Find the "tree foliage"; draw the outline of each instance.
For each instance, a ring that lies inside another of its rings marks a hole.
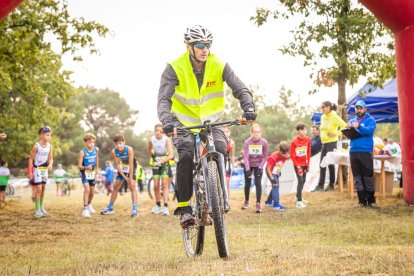
[[[317,86],[332,86],[334,82],[338,84],[338,104],[343,106],[346,100],[345,87],[347,83],[351,85],[355,84],[361,76],[366,76],[371,83],[379,87],[390,77],[395,77],[394,46],[391,34],[374,16],[355,0],[329,0],[325,1],[317,0],[279,0],[280,4],[276,10],[271,10],[263,8],[257,8],[256,15],[251,18],[259,27],[267,22],[269,18],[284,19],[300,18],[300,23],[291,30],[293,37],[292,41],[281,49],[281,53],[293,56],[300,56],[304,58],[304,66],[312,67],[311,77]],[[318,90],[314,89],[309,92],[314,93]]]
[[[262,137],[268,141],[270,151],[278,150],[278,145],[282,140],[290,143],[291,139],[297,135],[296,124],[303,121],[310,129],[311,124],[310,117],[313,110],[308,106],[304,106],[300,104],[299,96],[292,91],[283,87],[278,91],[279,99],[277,102],[273,103],[259,94],[260,89],[257,87],[251,87],[250,89],[253,93],[256,109],[258,114],[256,122],[260,124],[262,132]],[[224,120],[228,120],[241,117],[242,111],[239,106],[238,100],[233,97],[230,90],[226,91],[227,101],[227,105]],[[231,132],[231,137],[235,142],[237,151],[241,150],[245,141],[250,135],[250,125],[246,126],[232,127]]]
[[[77,60],[82,59],[77,53],[80,48],[88,48],[92,54],[97,52],[93,39],[94,35],[104,36],[109,32],[106,27],[93,21],[89,22],[82,18],[72,18],[68,12],[66,1],[30,0],[22,4],[4,20],[0,22],[0,121],[1,127],[8,135],[7,142],[0,143],[0,151],[3,157],[13,166],[26,157],[37,136],[37,130],[44,125],[48,125],[55,129],[59,129],[74,117],[72,107],[64,104],[76,93],[70,82],[70,72],[62,70],[61,55],[66,53],[71,55]],[[68,145],[57,136],[54,140],[55,155],[60,156]],[[52,49],[50,39],[56,39],[60,44],[60,52],[56,53]]]

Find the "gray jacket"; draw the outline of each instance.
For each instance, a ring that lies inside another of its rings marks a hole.
[[[172,104],[171,98],[175,92],[175,88],[178,84],[178,78],[172,66],[168,64],[161,77],[160,90],[159,88],[157,110],[159,119],[163,125],[170,123],[175,123],[179,121],[171,112]],[[250,108],[255,108],[252,95],[251,93],[241,80],[236,76],[230,67],[226,62],[223,73],[223,79],[232,90],[233,96],[239,100],[241,108],[244,111]],[[204,72],[204,67],[199,71],[193,66],[193,72],[196,76],[199,88],[199,90],[203,82]]]

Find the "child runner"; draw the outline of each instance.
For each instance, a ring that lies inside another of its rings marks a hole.
[[[107,208],[101,211],[101,215],[108,215],[114,213],[114,204],[118,194],[119,189],[125,179],[130,189],[132,201],[132,208],[131,217],[138,217],[138,212],[137,195],[136,186],[133,178],[134,162],[134,153],[132,147],[125,145],[125,139],[123,134],[119,134],[114,137],[115,148],[111,152],[115,166],[118,172],[116,179],[114,188],[111,194],[111,198]]]
[[[241,209],[245,209],[249,208],[249,196],[251,183],[253,174],[255,179],[256,193],[256,213],[261,213],[262,211],[260,202],[261,200],[261,180],[263,172],[263,167],[267,159],[268,153],[268,144],[266,140],[261,137],[261,129],[259,124],[254,123],[251,128],[250,132],[252,136],[246,140],[244,144],[244,150],[245,182],[245,201]]]
[[[48,172],[52,170],[53,164],[53,147],[49,142],[51,138],[51,128],[47,126],[43,126],[39,131],[39,141],[33,147],[30,154],[29,161],[29,178],[33,180],[33,184],[35,191],[35,212],[34,217],[39,218],[44,216],[48,214],[43,205],[44,200],[45,186],[47,182],[48,178]]]
[[[82,182],[84,188],[83,205],[82,217],[89,217],[96,212],[91,204],[95,191],[95,182],[96,172],[99,172],[99,159],[98,155],[99,149],[95,146],[96,138],[92,133],[87,133],[84,138],[85,147],[80,151],[78,161],[78,169],[80,170],[80,174]]]
[[[152,165],[154,186],[154,192],[155,196],[156,204],[152,209],[152,214],[158,214],[169,215],[168,202],[168,196],[170,183],[169,176],[169,162],[173,157],[173,149],[171,140],[162,133],[162,124],[156,124],[154,128],[154,136],[152,136],[148,142],[148,150],[152,157],[151,161]],[[165,206],[161,207],[161,196],[160,181],[162,182],[162,186],[164,205]]]
[[[2,207],[2,205],[6,205],[5,200],[6,195],[5,192],[7,187],[10,174],[10,172],[9,170],[6,162],[1,160],[0,163],[0,207]]]
[[[112,187],[114,176],[114,170],[111,161],[107,160],[109,161],[106,161],[105,174],[105,187],[107,191],[107,195],[111,194],[112,192]]]
[[[296,206],[299,208],[305,208],[306,206],[302,198],[302,192],[304,184],[306,181],[306,175],[309,171],[310,158],[311,154],[311,149],[310,138],[306,135],[307,129],[304,123],[300,123],[296,125],[296,129],[298,133],[297,137],[291,142],[290,153],[291,158],[293,162],[295,172],[298,180],[296,200]]]
[[[281,175],[281,171],[283,166],[285,162],[288,158],[289,147],[286,142],[282,141],[279,145],[279,151],[275,151],[268,157],[267,162],[266,169],[266,173],[269,179],[272,184],[272,189],[269,194],[268,198],[265,202],[265,206],[273,206],[273,210],[282,211],[286,209],[284,206],[279,203],[279,187],[280,185],[279,178]]]
[[[224,127],[224,132],[228,140],[228,143],[226,149],[227,156],[226,157],[226,179],[227,195],[229,199],[230,197],[230,180],[232,169],[234,168],[235,164],[235,144],[234,140],[230,138],[231,134],[231,129],[227,126]]]

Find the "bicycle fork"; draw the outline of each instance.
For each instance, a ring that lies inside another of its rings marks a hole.
[[[213,213],[212,212],[211,204],[209,196],[210,195],[208,179],[208,157],[217,157],[220,182],[222,194],[222,199],[223,197],[224,202],[220,202],[223,204],[224,210],[226,212],[230,211],[230,206],[228,200],[226,187],[225,182],[225,176],[224,157],[223,155],[217,152],[216,152],[212,154],[208,154],[201,158],[201,162],[203,171],[204,182],[206,191],[206,199],[208,211],[209,214]]]

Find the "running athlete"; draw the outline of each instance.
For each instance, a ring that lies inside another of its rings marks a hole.
[[[5,201],[6,196],[5,192],[7,187],[10,174],[10,170],[8,168],[7,162],[0,160],[0,208],[7,203]]]
[[[254,123],[251,128],[250,132],[252,136],[246,140],[244,144],[244,151],[245,179],[245,201],[241,209],[245,209],[249,208],[249,200],[250,188],[252,180],[252,176],[254,176],[254,181],[256,188],[256,213],[262,213],[261,202],[261,192],[262,194],[261,185],[261,180],[263,173],[263,167],[267,160],[268,154],[268,143],[265,139],[261,137],[261,128],[259,124]]]
[[[152,136],[148,142],[148,150],[152,156],[150,166],[152,162],[152,164],[154,187],[154,192],[156,201],[156,205],[152,209],[152,214],[158,214],[169,215],[168,202],[168,194],[170,182],[169,178],[169,174],[170,166],[169,162],[173,157],[173,149],[172,145],[171,140],[166,137],[163,133],[161,124],[156,124],[154,128],[154,136]],[[161,198],[160,179],[162,183],[162,186],[164,205],[165,206],[161,207]]]
[[[119,189],[125,179],[130,189],[132,201],[132,208],[131,217],[138,217],[138,212],[137,195],[136,186],[133,178],[134,162],[134,153],[132,147],[125,145],[125,139],[123,134],[119,134],[114,137],[115,148],[111,152],[115,166],[118,172],[115,183],[114,189],[111,195],[111,198],[107,208],[101,211],[101,215],[108,215],[114,213],[114,204],[118,194]]]
[[[45,186],[47,182],[48,178],[48,172],[52,170],[53,164],[53,147],[49,142],[51,138],[51,133],[52,131],[50,127],[44,125],[39,131],[39,141],[33,147],[30,153],[29,160],[29,178],[33,180],[33,184],[35,192],[35,212],[34,217],[39,218],[44,216],[48,214],[43,205],[44,199]]]
[[[230,197],[230,180],[232,169],[234,168],[235,164],[235,144],[234,140],[230,138],[231,134],[231,129],[227,126],[223,129],[228,141],[228,143],[226,149],[227,156],[226,157],[226,175],[227,195],[229,199]]]
[[[95,186],[95,182],[96,172],[98,172],[99,163],[99,159],[98,155],[99,149],[95,146],[96,136],[88,132],[84,137],[85,147],[81,150],[79,154],[78,165],[82,182],[84,189],[83,206],[82,217],[89,217],[96,212],[91,204],[94,194]]]

